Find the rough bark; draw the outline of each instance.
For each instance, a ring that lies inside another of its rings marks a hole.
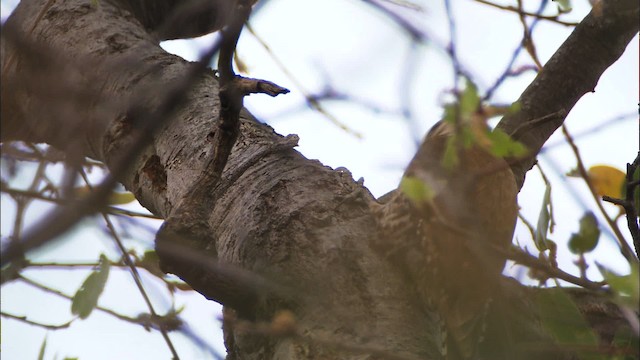
[[[259,332],[242,332],[234,321],[227,324],[226,341],[231,359],[296,359],[362,358],[363,352],[373,358],[437,358],[433,314],[424,313],[401,274],[370,249],[369,242],[378,236],[370,207],[376,200],[346,172],[337,172],[294,151],[295,138],[284,138],[243,111],[240,135],[220,181],[211,188],[197,187],[203,166],[212,148],[212,130],[218,117],[217,82],[214,72],[204,72],[192,83],[185,99],[167,122],[154,132],[150,145],[131,156],[129,167],[118,178],[147,209],[167,220],[158,237],[158,249],[164,268],[177,274],[205,296],[236,310],[240,319],[269,322],[278,309],[292,309],[296,317],[296,336],[273,337]],[[122,151],[135,137],[141,112],[153,113],[169,86],[181,79],[194,65],[163,51],[157,44],[159,18],[141,18],[135,9],[121,7],[123,1],[56,1],[46,8],[48,1],[22,1],[2,31],[2,141],[19,140],[48,143],[63,150],[78,152],[113,166],[123,157]],[[536,81],[522,96],[522,112],[503,122],[509,133],[527,122],[561,109],[568,111],[582,94],[591,89],[603,71],[619,56],[637,30],[637,21],[630,27],[628,15],[637,20],[637,5],[634,1],[629,10],[589,17],[584,26],[594,32],[605,31],[599,47],[587,49],[566,66],[583,69],[590,61],[599,65],[576,73],[570,93],[539,95],[551,91]],[[564,118],[565,114],[555,122],[523,131],[522,141],[536,151]],[[213,30],[219,26],[217,16],[212,16],[194,32]],[[573,71],[542,72],[538,79],[573,76]],[[515,294],[531,291],[508,281]],[[523,303],[527,318],[534,318],[533,310]],[[522,177],[530,165],[524,164],[516,169]],[[612,324],[623,323],[623,319],[611,317]],[[586,40],[577,38],[574,51]],[[610,54],[597,61],[593,57],[602,53]],[[610,1],[617,6],[631,1]],[[573,37],[585,36],[577,29]]]

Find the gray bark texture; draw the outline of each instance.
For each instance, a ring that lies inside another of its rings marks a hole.
[[[403,275],[369,246],[378,235],[372,209],[378,204],[366,188],[355,182],[347,172],[335,171],[294,151],[296,136],[282,137],[243,110],[240,134],[219,182],[202,184],[202,171],[211,154],[213,134],[219,111],[217,78],[212,71],[202,71],[177,95],[172,95],[195,65],[164,51],[158,44],[160,39],[192,36],[219,29],[228,10],[224,1],[212,1],[192,27],[179,27],[184,21],[174,11],[175,1],[77,0],[56,1],[23,0],[2,29],[2,142],[16,140],[47,143],[70,154],[90,157],[104,162],[147,209],[166,220],[155,241],[164,270],[177,274],[204,296],[226,306],[225,338],[229,359],[438,359],[439,355],[434,316],[423,310]],[[537,152],[580,97],[592,89],[603,71],[617,59],[638,30],[638,1],[606,1],[602,14],[588,16],[521,97],[522,110],[499,125]],[[608,336],[626,321],[605,298],[575,292],[578,303],[600,304],[601,334]],[[535,311],[526,300],[541,290],[530,289],[504,279],[527,327],[537,328]],[[274,330],[273,315],[284,308],[295,313],[295,325]],[[534,157],[514,164],[514,174],[523,181]],[[562,109],[562,116],[538,126],[526,127],[529,122]],[[269,331],[239,326],[246,323],[271,324]],[[145,146],[129,152],[140,139]]]

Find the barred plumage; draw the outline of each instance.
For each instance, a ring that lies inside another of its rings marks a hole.
[[[439,315],[443,322],[443,358],[461,360],[476,359],[478,346],[484,331],[484,319],[506,259],[494,247],[505,249],[510,245],[517,214],[516,194],[517,188],[512,174],[506,162],[490,154],[480,142],[468,148],[460,149],[458,165],[453,167],[444,166],[443,161],[447,140],[453,135],[453,126],[441,121],[430,131],[416,155],[405,172],[404,179],[414,178],[427,185],[434,195],[429,199],[416,199],[409,197],[399,189],[389,196],[377,211],[378,224],[382,235],[378,247],[385,255],[402,267],[414,284],[424,304]]]

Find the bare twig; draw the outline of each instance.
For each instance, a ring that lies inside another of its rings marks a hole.
[[[518,0],[518,11],[519,18],[523,27],[523,38],[522,43],[524,47],[530,55],[532,59],[536,65],[538,69],[542,69],[543,66],[541,62],[538,57],[536,48],[532,36],[532,30],[527,23],[525,15],[523,13],[523,7],[522,0]],[[542,1],[540,6],[540,12],[547,1]]]
[[[342,130],[358,138],[362,138],[362,135],[349,127],[338,119],[325,108],[318,97],[312,95],[295,75],[291,73],[280,58],[274,53],[266,42],[252,27],[248,22],[245,27],[270,56],[275,65],[284,73],[304,97],[306,101],[307,106],[325,116],[329,121]]]
[[[562,125],[562,131],[576,158],[578,171],[585,182],[601,213],[616,236],[616,239],[619,245],[621,254],[631,263],[638,263],[638,259],[630,247],[616,223],[611,218],[603,207],[602,202],[595,190],[580,155],[579,151],[565,125]]]
[[[578,255],[578,259],[574,261],[574,264],[579,268],[580,272],[580,277],[583,279],[587,279],[587,273],[588,265],[585,257],[583,252]]]
[[[535,119],[523,123],[516,128],[509,136],[514,139],[519,137],[526,131],[537,126],[548,122],[557,120],[559,118],[564,118],[568,113],[563,109],[556,112],[550,113]]]
[[[637,116],[638,116],[636,112],[627,113],[621,114],[605,120],[594,126],[581,131],[572,133],[572,136],[574,140],[593,134],[598,134],[602,131],[606,129],[610,128],[614,126],[618,123],[626,121],[632,121],[632,119],[637,122]],[[552,148],[565,145],[565,141],[561,140],[546,143],[541,151],[541,153],[545,152]]]
[[[58,325],[53,325],[40,323],[29,319],[25,316],[19,316],[4,312],[1,312],[0,315],[4,317],[22,322],[31,325],[43,328],[49,330],[56,330],[65,329],[69,327],[74,320],[74,319],[62,324]]]
[[[518,212],[518,217],[528,230],[530,234],[532,239],[535,238],[535,229],[533,225],[523,216],[521,211]]]
[[[607,196],[603,196],[602,200],[621,206],[624,208],[626,215],[628,228],[632,237],[636,254],[636,256],[640,258],[640,231],[638,223],[638,211],[640,211],[636,206],[640,205],[635,202],[635,192],[638,190],[639,184],[638,180],[634,179],[634,175],[640,165],[640,151],[632,164],[627,163],[626,184],[626,190],[625,199],[618,199]]]
[[[520,53],[527,43],[526,38],[523,39],[513,52],[513,53],[509,62],[505,69],[495,82],[487,91],[483,99],[483,101],[490,99],[494,93],[503,83],[507,78],[519,75],[528,70],[534,70],[537,72],[540,66],[536,65],[535,67],[527,66],[514,70],[513,67]],[[524,33],[530,37],[537,24],[536,18],[528,28],[528,33]],[[546,5],[545,1],[542,1],[537,11],[537,15],[541,13]],[[526,29],[527,28],[526,21],[521,14],[520,19]],[[521,4],[519,1],[519,8],[521,11]],[[512,7],[517,13],[518,9]]]
[[[613,0],[598,2],[602,5],[586,16],[549,60],[533,81],[521,95],[518,100],[522,106],[518,111],[507,115],[500,121],[497,127],[509,134],[522,123],[562,109],[570,111],[582,96],[592,90],[605,70],[619,58],[625,50],[627,45],[638,32],[638,2],[630,0]],[[527,132],[520,138],[515,138],[532,152],[530,158],[514,164],[512,168],[518,187],[523,187],[525,175],[531,168],[539,151],[551,135],[562,123],[565,119],[558,119],[542,126],[538,126]],[[573,86],[564,86],[569,82]]]
[[[44,195],[39,192],[9,188],[2,185],[1,191],[13,197],[25,197],[59,204],[63,205],[69,203],[69,200],[62,199]],[[119,216],[136,217],[140,217],[152,219],[162,219],[161,217],[151,214],[147,214],[112,206],[105,207],[105,213]]]
[[[62,263],[54,262],[31,262],[27,261],[24,266],[25,268],[34,269],[52,270],[61,269],[93,268],[97,267],[99,264],[95,262]],[[165,275],[157,268],[155,268],[151,265],[144,263],[136,263],[136,267],[147,270],[151,274],[164,282],[170,290],[177,289],[184,291],[189,291],[193,290],[185,283],[168,280],[161,276]],[[110,267],[121,268],[124,270],[129,270],[129,266],[121,260],[120,262],[109,261]]]
[[[544,20],[556,23],[561,25],[568,26],[576,26],[578,23],[559,20],[559,17],[561,14],[549,16],[542,15],[538,13],[534,13],[528,12],[524,10],[520,7],[516,8],[512,6],[507,6],[494,3],[489,1],[483,0],[475,0],[476,2],[490,6],[496,8],[517,13],[522,16],[526,16],[533,17],[537,19]]]
[[[13,226],[11,240],[16,242],[20,239],[23,223],[23,216],[29,203],[31,199],[27,197],[21,196],[14,196],[16,204],[16,215]],[[44,160],[41,160],[38,165],[36,172],[30,185],[26,191],[29,192],[35,192],[40,185],[40,183],[45,176],[45,172],[48,162]]]
[[[386,16],[394,22],[401,28],[409,34],[413,41],[425,43],[431,42],[433,41],[428,34],[418,28],[402,16],[388,8],[384,6],[375,0],[364,0],[364,2],[370,5],[374,8],[382,12]]]
[[[543,272],[552,278],[557,278],[582,287],[592,290],[601,290],[607,284],[604,282],[594,282],[578,277],[574,276],[563,271],[558,268],[555,268],[518,248],[513,247],[505,253],[507,258],[517,263]],[[502,251],[502,249],[497,249],[497,251]]]
[[[158,316],[143,285],[139,274],[135,265],[131,259],[108,215],[104,211],[101,214],[113,239],[122,255],[122,259],[129,269],[137,288],[149,310],[152,318],[158,318]],[[159,330],[173,357],[173,359],[178,360],[179,356],[169,336],[167,330],[160,325]],[[91,185],[84,171],[79,172],[87,186],[91,188]]]
[[[19,275],[18,278],[23,282],[29,285],[39,289],[45,292],[64,298],[68,300],[73,300],[73,296],[71,296],[60,291],[47,286],[33,280],[22,275]],[[121,320],[135,324],[142,325],[138,319],[126,316],[118,313],[114,311],[100,306],[96,306],[95,309],[113,316]]]
[[[447,47],[447,52],[451,60],[454,72],[453,86],[455,95],[459,97],[458,84],[458,80],[462,74],[461,67],[459,60],[457,56],[456,44],[457,36],[456,25],[454,19],[453,11],[449,0],[444,0],[445,7],[446,11],[450,38]],[[456,126],[459,126],[458,121],[456,121]]]

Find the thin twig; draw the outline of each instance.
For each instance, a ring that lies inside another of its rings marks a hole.
[[[561,14],[549,16],[542,15],[538,13],[533,13],[525,11],[520,8],[516,8],[512,6],[507,6],[498,4],[484,0],[475,0],[476,2],[490,6],[496,8],[517,13],[522,16],[522,15],[536,18],[537,19],[544,20],[556,23],[561,25],[568,26],[577,26],[579,23],[563,21],[558,19]]]
[[[122,259],[129,269],[138,290],[144,300],[152,318],[157,318],[158,316],[143,285],[139,274],[135,265],[131,259],[108,215],[103,212],[101,214],[113,239],[122,255]],[[178,360],[179,358],[178,354],[170,338],[169,338],[167,330],[163,326],[159,326],[159,330],[173,357],[173,359]],[[85,172],[81,169],[80,174],[88,187],[91,188],[91,185],[87,177]]]
[[[362,134],[350,128],[338,119],[325,108],[317,97],[312,95],[309,90],[307,90],[300,80],[292,73],[289,70],[282,61],[271,49],[264,39],[258,35],[251,25],[247,22],[246,27],[250,33],[269,55],[272,60],[275,64],[290,80],[302,95],[305,99],[307,106],[318,112],[327,118],[332,123],[339,128],[347,133],[352,135],[358,138],[362,138]]]
[[[519,212],[518,217],[528,230],[530,233],[532,239],[536,238],[535,237],[535,229],[533,225],[523,216],[521,212]],[[553,266],[553,264],[557,265],[557,263],[553,262],[548,258],[544,252],[540,252],[541,258],[544,259],[544,263],[552,268],[557,268],[557,266]],[[559,288],[561,286],[560,285],[557,279],[558,278],[553,278],[554,281]],[[546,282],[545,279],[538,279],[542,282]],[[548,274],[544,274],[548,276],[550,275]],[[550,249],[551,253],[552,249]],[[554,257],[554,255],[551,256]]]
[[[16,242],[21,236],[21,232],[23,224],[23,217],[26,210],[31,199],[21,196],[14,196],[16,204],[16,214],[12,231],[11,240]],[[35,192],[38,188],[42,179],[45,175],[45,171],[48,164],[48,162],[44,160],[41,160],[38,165],[36,172],[30,185],[26,191],[31,192]]]
[[[28,262],[26,266],[33,268],[50,268],[55,269],[78,268],[94,268],[100,265],[96,262],[76,263],[68,263],[46,262]],[[118,262],[108,261],[110,267],[126,267],[127,265]]]
[[[523,27],[523,37],[522,42],[524,47],[530,55],[532,59],[538,68],[539,71],[543,66],[541,62],[538,57],[536,48],[532,36],[532,31],[527,23],[525,15],[523,13],[523,7],[522,0],[518,0],[518,12],[519,18]],[[546,4],[546,1],[542,1],[540,7],[540,12]]]
[[[52,270],[73,268],[71,269],[80,268],[95,268],[100,264],[91,262],[83,263],[68,263],[46,262],[27,262],[23,267],[31,269],[41,269]],[[153,267],[146,264],[136,264],[137,267],[145,270],[165,283],[170,290],[175,289],[179,289],[183,291],[189,291],[193,290],[189,285],[181,281],[168,280],[161,276],[165,275],[158,269],[154,269]],[[121,268],[124,270],[129,270],[129,266],[121,261],[119,262],[109,261],[110,267]]]
[[[26,277],[20,274],[18,277],[21,281],[27,284],[39,289],[43,291],[72,301],[73,300],[73,296],[68,295],[58,290],[49,287]],[[129,317],[118,313],[114,311],[100,306],[96,306],[95,309],[113,316],[121,320],[139,325],[143,325],[138,319]]]
[[[524,72],[529,67],[526,67],[517,71],[512,70],[513,67],[521,51],[524,47],[526,43],[523,39],[513,52],[513,53],[509,62],[502,74],[498,78],[495,82],[487,91],[485,95],[482,100],[484,101],[488,100],[492,97],[494,93],[503,83],[507,78],[518,75]],[[535,19],[529,27],[529,37],[532,33],[537,24],[537,19]],[[547,1],[541,1],[537,13],[540,14],[543,10]],[[526,22],[521,16],[520,18],[526,28]],[[540,68],[536,65],[535,71],[537,72]],[[518,9],[511,7],[513,9],[518,13]],[[521,4],[519,3],[520,11],[521,9]]]
[[[578,132],[572,133],[573,140],[576,140],[589,135],[594,134],[599,134],[603,130],[609,129],[615,125],[620,122],[635,120],[637,123],[637,116],[638,116],[636,112],[631,112],[629,113],[621,114],[613,117],[609,119],[603,121],[596,125]],[[565,145],[565,141],[561,140],[550,142],[546,142],[540,153],[548,151],[552,148]]]
[[[632,250],[615,222],[613,221],[604,208],[601,200],[594,188],[580,155],[578,147],[575,144],[566,126],[562,124],[562,131],[576,158],[578,171],[585,182],[601,213],[616,236],[619,246],[621,254],[631,263],[638,263],[638,259]]]
[[[627,163],[626,182],[626,190],[625,199],[618,199],[607,196],[603,196],[603,200],[623,207],[626,213],[627,225],[633,240],[636,256],[640,258],[640,231],[638,223],[638,211],[640,211],[637,207],[640,205],[635,202],[635,193],[638,189],[639,185],[639,180],[634,179],[635,173],[640,165],[640,151],[632,164]]]
[[[518,212],[518,217],[528,230],[530,234],[532,239],[535,238],[535,229],[533,225],[523,216],[521,211]]]
[[[543,272],[552,278],[560,279],[591,290],[601,290],[607,284],[604,282],[593,282],[567,273],[557,268],[555,268],[518,248],[513,247],[506,251],[502,249],[496,249],[497,251],[504,252],[507,258],[517,263]]]
[[[580,277],[584,279],[587,279],[587,273],[588,265],[585,257],[583,252],[578,255],[578,259],[574,261],[574,263],[579,269],[580,273]]]
[[[430,36],[420,29],[419,29],[414,25],[402,16],[388,8],[382,5],[376,0],[364,0],[364,2],[370,5],[374,8],[382,12],[386,16],[398,25],[398,26],[409,34],[413,41],[418,42],[425,43],[429,43],[433,41]]]
[[[2,186],[1,191],[10,195],[14,197],[18,197],[20,196],[54,203],[63,205],[69,203],[69,200],[60,199],[44,195],[42,193],[38,192],[9,188]],[[105,213],[120,216],[135,217],[139,217],[159,220],[163,219],[161,217],[151,214],[147,214],[125,209],[120,208],[112,206],[108,206],[105,210]]]
[[[59,325],[55,325],[45,324],[37,322],[30,320],[25,316],[19,316],[11,314],[5,312],[1,312],[0,315],[4,317],[22,322],[31,325],[43,328],[49,330],[56,330],[65,329],[69,327],[74,320],[73,319],[65,323]]]
[[[457,37],[456,32],[456,27],[453,14],[451,5],[450,0],[444,0],[445,7],[446,11],[450,38],[447,47],[447,52],[452,62],[454,73],[453,86],[455,95],[459,97],[458,85],[458,81],[462,73],[460,64],[457,56],[456,45],[456,41]]]
[[[513,139],[518,139],[522,134],[524,132],[540,124],[546,123],[550,121],[554,121],[560,118],[564,118],[567,114],[566,110],[562,109],[562,110],[547,114],[538,118],[528,121],[524,122],[515,129],[509,136]]]

